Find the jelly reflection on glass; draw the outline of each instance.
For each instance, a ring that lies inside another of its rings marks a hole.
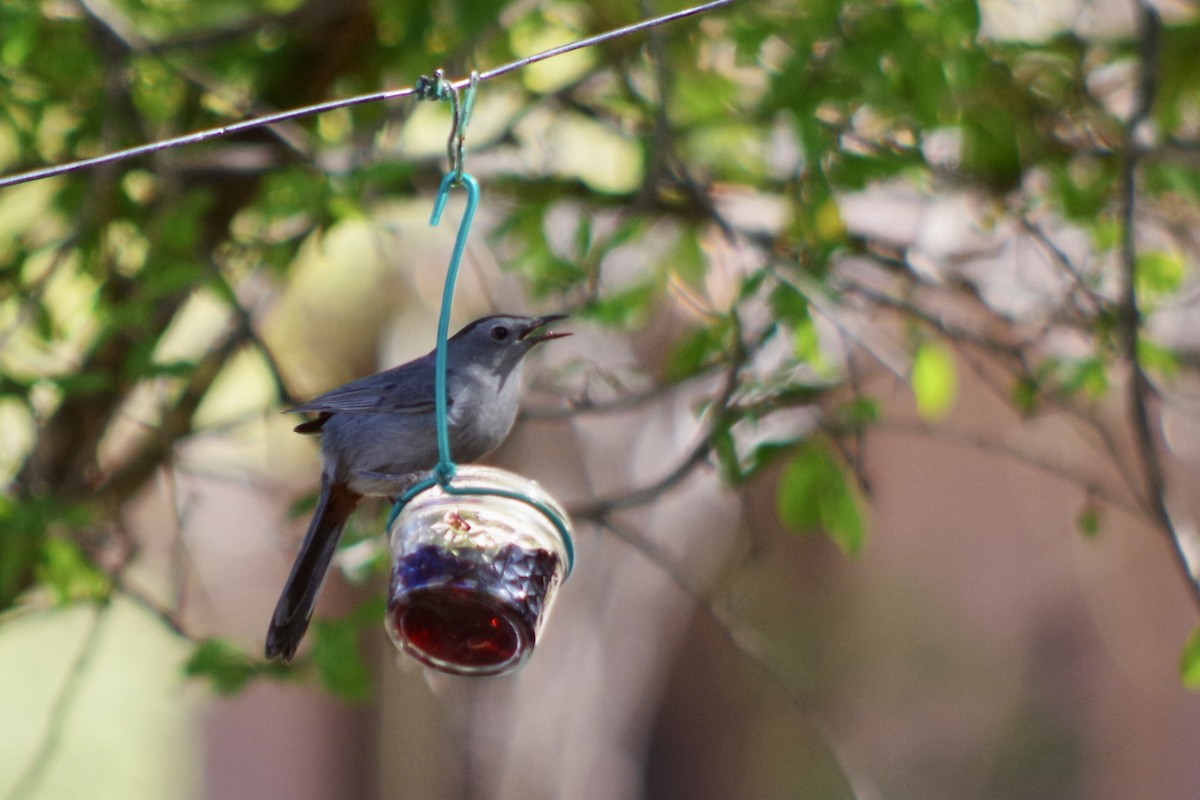
[[[451,673],[471,675],[498,675],[515,669],[528,658],[541,632],[556,591],[570,569],[570,545],[553,521],[539,509],[521,500],[488,494],[451,494],[435,485],[410,500],[393,522],[389,532],[393,561],[387,616],[387,631],[397,646],[426,665]],[[490,467],[459,466],[451,487],[514,492],[539,502],[569,526],[565,512],[539,485],[518,475]]]

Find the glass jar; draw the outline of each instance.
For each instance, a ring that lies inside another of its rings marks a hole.
[[[410,499],[388,527],[393,567],[389,589],[387,631],[398,647],[424,664],[451,673],[466,675],[497,675],[514,670],[527,659],[541,633],[558,588],[572,568],[573,552],[569,518],[559,504],[536,483],[517,474],[490,467],[459,466],[448,491],[435,484]],[[516,496],[505,496],[489,493],[497,491]]]

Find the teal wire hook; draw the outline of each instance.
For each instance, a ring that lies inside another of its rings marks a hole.
[[[435,472],[438,482],[445,486],[456,472],[450,451],[448,431],[447,368],[447,342],[454,290],[468,237],[479,201],[480,188],[474,177],[464,171],[465,132],[472,112],[480,74],[472,71],[465,99],[461,103],[457,90],[439,68],[432,78],[422,76],[416,85],[419,99],[451,101],[453,122],[447,146],[449,170],[439,186],[430,223],[433,227],[439,225],[451,187],[465,186],[468,194],[466,208],[458,231],[447,274],[439,319],[435,357],[435,410],[439,459]]]
[[[435,410],[439,459],[435,474],[443,485],[453,477],[455,468],[450,452],[447,411],[447,357],[449,324],[455,286],[470,229],[479,203],[480,188],[475,178],[467,172],[451,172],[446,174],[441,183],[430,222],[433,227],[438,225],[445,207],[450,189],[456,185],[463,185],[467,191],[467,201],[452,253],[443,292],[441,312],[439,317],[435,358]]]
[[[505,497],[525,503],[549,518],[558,530],[566,548],[568,575],[573,568],[575,554],[572,533],[563,517],[538,500],[522,494],[499,489],[480,489],[456,487],[451,484],[457,469],[449,449],[447,363],[449,328],[454,292],[469,234],[479,202],[480,188],[477,180],[463,169],[465,132],[473,107],[479,75],[476,71],[471,73],[469,86],[461,103],[456,90],[439,69],[433,78],[422,77],[418,84],[418,96],[422,99],[451,100],[453,111],[453,125],[448,143],[449,170],[441,182],[434,204],[430,224],[435,227],[440,223],[451,189],[462,185],[467,191],[466,205],[459,227],[447,272],[438,324],[435,358],[435,418],[439,459],[432,476],[417,483],[404,492],[394,505],[387,525],[389,530],[401,511],[411,499],[436,484],[449,494]]]

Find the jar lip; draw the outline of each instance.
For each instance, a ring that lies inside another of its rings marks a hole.
[[[396,502],[387,523],[389,529],[404,507],[417,498],[429,494],[434,497],[465,496],[469,495],[501,497],[525,503],[549,519],[562,541],[566,557],[566,572],[564,579],[570,575],[574,568],[575,550],[571,519],[564,508],[536,481],[523,475],[496,467],[481,465],[459,465],[447,485],[442,485],[432,472],[404,493]]]

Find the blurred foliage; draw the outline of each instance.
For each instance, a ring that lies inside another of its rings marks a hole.
[[[363,701],[371,695],[373,683],[371,674],[364,660],[361,645],[361,635],[364,629],[377,630],[380,620],[386,616],[385,600],[380,596],[376,601],[366,603],[344,618],[332,621],[318,620],[314,625],[314,641],[311,658],[323,685],[332,693],[348,701]]]
[[[295,670],[279,663],[265,663],[249,656],[237,645],[221,639],[207,638],[196,642],[192,653],[183,666],[184,674],[190,677],[207,680],[214,691],[223,695],[231,695],[240,692],[253,680],[264,676],[282,679],[290,678],[298,674]]]
[[[1189,638],[1182,655],[1181,662],[1181,672],[1184,685],[1195,691],[1200,691],[1200,629],[1196,629]]]
[[[858,553],[864,543],[865,525],[859,503],[837,461],[830,453],[828,448],[813,440],[797,448],[785,468],[778,487],[778,513],[785,525],[798,530],[822,530],[835,540],[844,551],[850,554]]]
[[[918,412],[925,418],[935,420],[945,417],[952,408],[957,395],[957,372],[951,351],[939,342],[932,341],[923,343],[918,347],[913,360],[911,380]]]
[[[747,3],[593,49],[578,60],[517,73],[480,89],[510,100],[488,139],[470,142],[495,220],[490,243],[532,296],[600,326],[634,332],[655,319],[673,322],[668,355],[652,377],[667,386],[723,374],[727,388],[702,409],[711,419],[708,453],[731,482],[776,481],[779,521],[789,529],[826,532],[848,554],[860,551],[868,534],[853,437],[879,420],[878,405],[858,388],[852,343],[875,357],[871,329],[895,345],[921,417],[936,422],[953,413],[960,358],[996,357],[1021,414],[1067,407],[1086,415],[1111,392],[1131,324],[1138,357],[1162,380],[1195,363],[1170,342],[1153,340],[1122,294],[1123,168],[1131,159],[1128,97],[1138,92],[1139,42],[1135,35],[1092,37],[1064,29],[1026,40],[990,34],[974,0],[783,0]],[[57,602],[94,601],[117,585],[126,550],[119,511],[200,429],[195,412],[234,355],[260,346],[247,296],[254,285],[283,292],[300,249],[345,219],[371,219],[391,200],[432,196],[443,157],[403,149],[413,108],[400,104],[369,104],[0,192],[0,392],[24,434],[4,438],[0,468],[11,482],[0,502],[0,610],[37,601],[44,586]],[[452,75],[505,63],[539,47],[634,22],[645,7],[636,3],[320,0],[47,2],[0,2],[0,169],[6,174],[105,152],[266,112],[411,83],[440,66]],[[1046,248],[1062,280],[1035,304],[1041,315],[1009,311],[968,270],[932,276],[912,259],[916,243],[892,241],[847,217],[846,199],[901,185],[923,196],[968,195],[985,209],[976,227],[995,230],[1033,220],[1090,242],[1086,253]],[[1172,19],[1162,30],[1140,188],[1139,211],[1157,243],[1129,264],[1142,313],[1173,306],[1193,280],[1200,183],[1192,155],[1200,145],[1200,83],[1193,79],[1200,20]],[[357,654],[358,617],[317,624],[312,662],[328,688],[347,697],[365,697],[371,681]],[[227,693],[262,675],[281,674],[220,639],[199,639],[187,670]],[[221,299],[226,316],[183,347],[168,346],[168,334],[199,295]],[[138,391],[151,387],[159,398],[142,431],[113,454],[105,449]],[[940,302],[972,303],[984,332],[963,332],[939,316]],[[1081,346],[1062,354],[1025,334],[1068,329]],[[1089,504],[1080,527],[1093,535],[1101,517]],[[1195,639],[1183,668],[1195,685]]]

